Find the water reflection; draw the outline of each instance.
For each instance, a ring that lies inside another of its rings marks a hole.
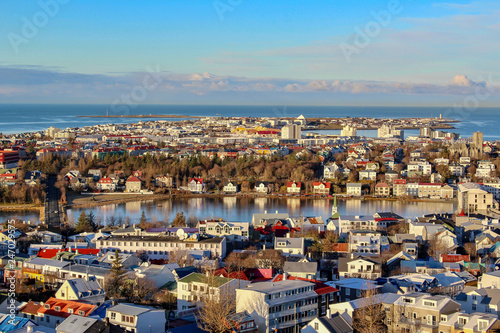
[[[86,213],[92,212],[104,222],[109,221],[113,216],[116,221],[125,221],[127,217],[133,222],[138,222],[143,210],[149,220],[153,219],[172,221],[177,212],[183,212],[186,217],[193,216],[201,219],[210,218],[223,218],[229,221],[250,221],[254,213],[273,212],[287,212],[292,216],[322,216],[324,220],[330,217],[333,200],[323,199],[310,199],[288,198],[270,199],[261,197],[255,198],[224,197],[226,198],[206,198],[168,199],[159,201],[135,202],[109,205],[85,209]],[[456,207],[455,203],[445,202],[411,202],[389,201],[365,201],[357,199],[343,200],[339,199],[338,203],[340,215],[372,215],[377,212],[392,211],[407,218],[412,218],[437,212],[445,212],[452,213]],[[0,212],[0,220],[16,217],[26,220],[38,220],[39,216],[36,212]],[[76,221],[83,209],[73,209],[67,211],[70,221]]]

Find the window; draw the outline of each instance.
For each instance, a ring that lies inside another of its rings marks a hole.
[[[477,305],[476,304],[472,304],[472,310],[475,311],[476,311],[477,307]]]
[[[319,323],[314,323],[314,328],[317,332],[319,329]]]

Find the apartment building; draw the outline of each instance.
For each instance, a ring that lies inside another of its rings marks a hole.
[[[215,276],[198,273],[192,273],[177,281],[177,309],[183,313],[189,312],[188,310],[195,309],[201,300],[207,297],[227,297],[234,294],[237,288],[244,288],[251,283],[247,280],[228,278],[220,276]]]
[[[144,251],[148,254],[150,259],[164,259],[168,257],[168,253],[172,251],[183,250],[196,250],[208,254],[213,258],[219,257],[224,258],[226,255],[226,238],[222,237],[218,237],[196,240],[191,240],[191,238],[184,240],[172,237],[150,236],[112,236],[106,239],[101,239],[96,242],[96,248],[100,250],[104,253],[111,251],[119,250],[124,253],[132,254],[140,251]]]
[[[467,333],[472,333],[479,332],[490,333],[497,332],[500,326],[500,322],[495,314],[479,313],[469,314],[461,312],[456,312],[448,315],[441,315],[441,320],[439,324],[439,332],[448,333],[462,332]]]
[[[349,233],[349,253],[356,255],[379,256],[381,252],[381,235],[379,232],[368,230],[350,230]]]
[[[381,219],[380,223],[376,221],[376,219],[371,216],[349,215],[344,215],[339,218],[339,236],[344,238],[348,236],[350,231],[355,230],[370,230],[374,231],[386,228],[387,226],[387,222],[382,220]]]
[[[264,282],[248,285],[245,289],[236,289],[236,298],[237,300],[236,311],[239,312],[247,311],[257,323],[259,328],[259,333],[275,332],[284,333],[288,333],[297,332],[303,326],[318,316],[318,297],[314,290],[314,283],[298,280],[286,280],[277,282]]]
[[[494,207],[494,202],[493,194],[488,192],[484,189],[483,185],[475,183],[464,183],[458,185],[458,209],[466,212],[484,212],[489,209]]]
[[[360,183],[347,183],[346,186],[346,193],[347,195],[356,196],[361,196],[362,194],[362,184]]]

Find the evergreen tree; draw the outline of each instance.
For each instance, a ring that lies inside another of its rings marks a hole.
[[[172,227],[186,227],[186,219],[183,213],[184,212],[178,212],[172,222]]]
[[[88,232],[90,228],[89,222],[87,217],[85,211],[82,211],[78,219],[77,223],[75,227],[75,232],[77,233]]]
[[[144,225],[147,221],[147,219],[144,211],[143,210],[140,218],[140,225]]]

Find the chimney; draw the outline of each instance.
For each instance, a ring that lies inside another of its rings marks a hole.
[[[276,214],[278,214],[278,210],[276,210]]]
[[[354,253],[351,252],[350,257],[352,259],[354,259]]]
[[[266,245],[264,243],[263,245],[263,249],[265,252],[266,248]]]
[[[109,326],[109,319],[107,316],[105,319],[105,326]]]
[[[264,214],[267,214],[267,210],[265,210]]]
[[[328,306],[326,312],[326,316],[329,320],[331,317],[331,311],[329,307]]]
[[[290,238],[290,232],[289,232],[287,233],[286,234],[286,238]]]
[[[33,326],[29,325],[28,327],[27,325],[27,329],[26,332],[28,333],[32,333],[33,331]]]
[[[287,276],[288,277],[286,272],[284,272],[283,275],[283,281],[287,280]]]

